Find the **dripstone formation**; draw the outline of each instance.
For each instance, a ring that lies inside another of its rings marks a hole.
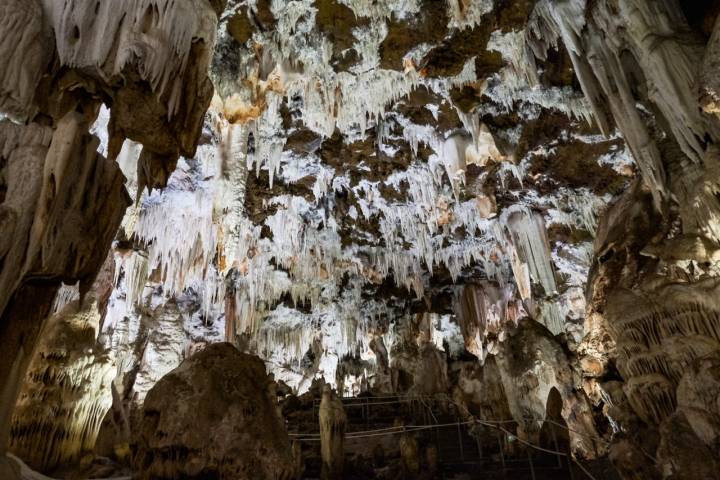
[[[720,145],[720,2],[702,0],[0,0],[0,338],[0,479],[126,477],[150,479],[358,478],[460,478],[481,473],[487,478],[720,479]]]

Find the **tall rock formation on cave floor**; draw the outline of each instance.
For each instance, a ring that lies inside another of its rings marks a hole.
[[[161,379],[149,392],[143,406],[134,461],[140,478],[224,478],[291,479],[294,473],[290,444],[281,415],[277,407],[273,381],[267,376],[263,362],[259,358],[241,353],[229,343],[218,343],[210,346],[188,359]]]

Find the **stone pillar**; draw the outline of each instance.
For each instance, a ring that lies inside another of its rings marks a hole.
[[[340,479],[343,478],[344,451],[344,441],[346,422],[346,416],[341,400],[337,398],[328,385],[324,385],[323,389],[319,412],[321,444],[322,470],[322,480]]]

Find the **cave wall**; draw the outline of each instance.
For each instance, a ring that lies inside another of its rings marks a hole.
[[[66,295],[58,295],[54,304],[52,313],[46,321],[34,352],[14,411],[11,432],[10,450],[36,470],[48,472],[75,462],[83,455],[93,450],[103,417],[112,403],[111,383],[115,373],[111,351],[99,337],[106,312],[107,303],[113,288],[114,266],[113,255],[108,255],[90,290],[80,299],[76,288],[67,288]]]
[[[124,185],[125,179],[115,159],[125,138],[133,138],[147,145],[143,163],[151,163],[156,170],[142,170],[142,185],[158,186],[163,182],[162,173],[174,163],[180,153],[193,154],[199,137],[203,116],[212,96],[212,85],[206,74],[212,51],[217,13],[223,7],[220,2],[193,1],[168,9],[168,2],[43,2],[2,1],[0,58],[6,66],[0,84],[0,112],[12,120],[2,119],[0,165],[3,190],[0,207],[3,237],[0,255],[0,335],[5,353],[0,363],[2,401],[0,405],[0,449],[4,452],[9,440],[11,413],[23,378],[61,282],[72,285],[78,281],[81,299],[89,292],[130,201]],[[103,102],[112,107],[109,159],[98,153],[99,138],[88,132]],[[133,111],[144,114],[142,120],[122,114]],[[118,11],[124,15],[126,22],[116,22]],[[181,96],[191,101],[178,102]]]
[[[17,148],[7,156],[8,192],[2,205],[10,236],[6,238],[6,248],[1,276],[3,282],[2,337],[7,349],[0,366],[4,380],[1,429],[3,445],[7,443],[10,417],[19,385],[32,354],[34,346],[61,280],[80,282],[81,292],[87,290],[104,259],[102,251],[108,249],[128,201],[119,168],[96,154],[97,141],[85,133],[87,125],[80,114],[70,112],[61,119],[52,135],[47,148]],[[5,121],[3,130],[31,130],[34,126],[18,127]],[[23,152],[32,152],[36,161],[28,161]]]
[[[594,105],[595,117],[603,128],[616,123],[630,147],[642,173],[642,184],[636,183],[615,201],[601,221],[588,288],[588,333],[585,363],[590,395],[607,397],[609,417],[618,420],[620,432],[611,455],[626,478],[690,478],[693,474],[713,479],[718,451],[708,418],[714,416],[714,405],[704,403],[695,393],[701,386],[688,387],[699,375],[713,375],[713,363],[718,354],[718,318],[712,298],[716,283],[713,254],[718,245],[716,184],[718,119],[713,108],[715,66],[716,46],[703,32],[690,27],[679,2],[639,2],[622,0],[615,2],[567,2],[559,6],[544,2],[537,7],[530,42],[538,55],[554,37],[566,43],[585,94]]]

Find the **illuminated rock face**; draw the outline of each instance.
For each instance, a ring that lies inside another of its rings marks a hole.
[[[537,437],[548,410],[548,402],[552,389],[557,390],[562,400],[562,416],[568,424],[572,449],[582,456],[592,458],[602,452],[602,445],[595,443],[599,437],[596,430],[590,403],[582,392],[576,389],[570,362],[559,342],[552,337],[549,332],[533,322],[524,321],[502,345],[501,350],[496,357],[497,364],[511,414],[519,424],[518,433],[520,437],[532,438]],[[539,442],[535,438],[534,445]]]
[[[5,137],[3,157],[8,188],[2,205],[4,232],[8,233],[3,242],[3,267],[0,273],[0,312],[0,333],[6,353],[0,361],[2,401],[0,405],[0,441],[4,445],[8,438],[12,408],[39,331],[50,312],[50,308],[61,279],[78,281],[82,293],[87,291],[104,259],[128,201],[118,166],[96,154],[97,140],[87,133],[87,123],[80,114],[70,112],[60,120],[55,130],[33,124],[18,126],[4,120],[1,127]],[[46,279],[39,283],[32,279]]]
[[[672,0],[523,1],[207,0],[6,0],[0,4],[0,113],[18,122],[0,121],[0,345],[10,353],[0,358],[0,443],[8,436],[10,411],[40,330],[47,323],[41,351],[64,349],[58,330],[90,332],[81,322],[98,323],[83,345],[102,335],[108,356],[78,352],[35,359],[16,416],[14,447],[37,467],[48,468],[93,447],[97,415],[107,407],[107,368],[114,367],[114,402],[101,436],[111,446],[124,445],[162,409],[181,362],[208,344],[224,339],[261,358],[276,377],[301,394],[320,376],[343,393],[449,394],[470,412],[517,422],[519,438],[538,441],[551,394],[557,391],[575,455],[590,458],[608,453],[626,478],[710,475],[718,455],[717,363],[720,353],[718,291],[720,253],[720,178],[718,64],[720,40],[716,6]],[[89,290],[113,240],[117,271],[104,322],[104,302],[84,301],[78,314],[50,309],[61,281]],[[68,436],[34,450],[39,433],[55,420],[32,413],[44,391],[59,399]],[[160,462],[160,441],[143,429],[143,457],[135,458],[143,475],[172,475],[184,469],[180,461]],[[207,429],[190,438],[172,437],[178,455],[195,452],[183,474],[203,476],[215,461],[201,441]],[[229,460],[238,439],[227,433],[220,467],[243,476],[246,468]],[[57,378],[79,383],[74,410]],[[136,202],[120,222],[128,200],[121,171]],[[162,428],[175,432],[185,425],[166,416]],[[178,410],[201,394],[191,385],[192,395],[176,400]],[[261,469],[267,477],[287,473],[284,452],[280,470]],[[38,383],[38,371],[59,372]],[[705,460],[695,468],[691,446]]]
[[[126,136],[146,145],[140,177],[141,187],[161,185],[180,154],[194,155],[204,115],[213,92],[207,73],[215,37],[217,17],[223,2],[192,1],[104,2],[70,1],[56,2],[32,0],[28,2],[2,1],[0,59],[4,65],[0,81],[0,217],[3,239],[0,243],[0,336],[4,353],[0,362],[0,451],[5,452],[9,439],[11,412],[38,336],[51,313],[50,309],[61,282],[78,285],[82,295],[88,292],[117,232],[129,200],[124,184],[125,179],[115,159]],[[82,408],[93,410],[90,416],[101,415],[103,402],[91,398],[107,398],[103,391],[105,361],[101,359],[88,369],[99,368],[98,389],[89,387],[76,412],[67,411],[68,418],[86,418]],[[102,103],[112,104],[109,153],[98,154],[99,139],[89,131]],[[70,442],[91,449],[96,427],[80,424],[64,429],[73,437]],[[38,452],[38,462],[51,464],[66,457],[63,451],[76,449],[56,441],[49,448],[57,451]],[[85,361],[68,353],[68,363],[57,370],[74,369]],[[4,476],[4,456],[0,456],[0,470]],[[130,120],[128,111],[139,114]],[[56,379],[67,375],[58,370]],[[104,316],[104,305],[97,314]]]
[[[622,132],[642,172],[644,187],[637,183],[612,205],[601,223],[595,246],[595,260],[589,283],[589,322],[582,364],[590,380],[586,388],[595,398],[604,391],[609,399],[609,417],[616,418],[624,439],[614,444],[612,455],[625,477],[707,475],[695,469],[688,448],[696,448],[699,456],[713,447],[716,426],[704,419],[717,407],[685,389],[700,375],[713,378],[712,365],[719,352],[719,319],[714,299],[717,283],[715,252],[718,244],[717,219],[720,209],[713,192],[717,190],[717,146],[718,125],[713,106],[714,88],[706,73],[716,68],[716,38],[708,42],[703,32],[692,31],[684,13],[694,13],[677,2],[640,2],[625,0],[617,2],[599,2],[586,8],[590,14],[575,18],[567,15],[572,9],[586,9],[584,2],[567,2],[560,7],[544,2],[536,11],[536,51],[556,33],[573,53],[572,58],[587,98],[593,101],[599,123],[615,122]],[[608,360],[618,368],[623,383],[597,381],[608,372]],[[658,465],[653,465],[641,452],[657,449]],[[698,415],[694,423],[690,421],[685,409]],[[710,15],[706,7],[699,7],[695,13]],[[639,79],[644,88],[632,86]],[[636,440],[644,434],[647,444]],[[686,406],[690,395],[694,407]],[[699,462],[712,466],[715,460]],[[676,433],[686,441],[677,442]]]
[[[707,268],[712,264],[697,260],[703,256],[700,239],[689,241],[681,236],[667,237],[663,225],[646,206],[652,201],[649,193],[636,186],[624,194],[610,210],[606,221],[601,224],[597,247],[599,264],[591,279],[592,305],[596,312],[602,311],[603,324],[614,348],[596,357],[600,366],[609,357],[614,361],[623,379],[622,384],[600,382],[594,385],[611,399],[609,417],[616,421],[625,439],[612,447],[611,456],[626,477],[674,475],[693,471],[705,476],[698,468],[712,468],[718,458],[713,452],[720,429],[713,419],[717,414],[717,398],[711,399],[717,383],[717,363],[720,353],[720,317],[714,300],[718,282],[714,275],[695,270]],[[648,447],[657,450],[658,470],[640,452]],[[645,435],[649,442],[646,447],[637,442],[638,435]]]
[[[111,350],[97,340],[106,307],[113,285],[113,259],[109,256],[91,289],[82,300],[76,298],[61,306],[47,321],[41,340],[31,361],[26,379],[14,412],[10,448],[14,454],[25,460],[27,464],[40,471],[49,471],[77,462],[79,455],[93,451],[101,422],[112,402],[110,386],[115,374]]]
[[[162,378],[149,392],[144,402],[134,461],[140,478],[167,479],[182,478],[290,479],[293,471],[291,448],[282,418],[276,405],[273,382],[266,373],[263,363],[259,358],[241,353],[227,342],[210,346],[186,360],[177,368]]]

